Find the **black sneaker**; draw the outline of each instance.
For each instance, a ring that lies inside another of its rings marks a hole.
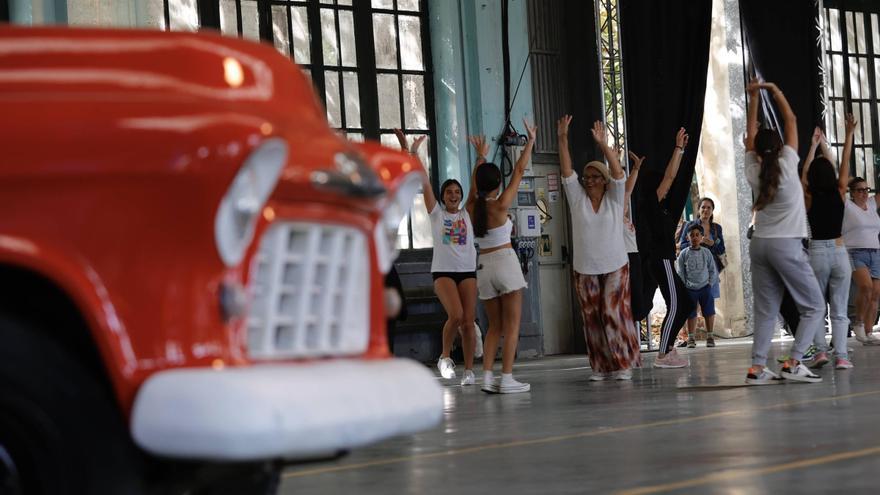
[[[715,345],[716,345],[713,337],[709,336],[708,338],[707,336],[706,347],[715,347]]]

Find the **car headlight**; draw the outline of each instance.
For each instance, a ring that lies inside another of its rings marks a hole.
[[[253,239],[257,217],[277,184],[282,170],[287,160],[288,148],[286,141],[280,138],[272,138],[265,141],[250,154],[236,175],[218,208],[215,220],[215,239],[218,252],[224,263],[231,267],[240,263],[247,248]]]
[[[375,243],[377,250],[379,268],[383,274],[389,271],[398,254],[398,250],[396,241],[400,224],[412,207],[413,201],[422,183],[421,175],[417,173],[410,173],[403,179],[394,196],[385,204],[382,215],[374,232]]]

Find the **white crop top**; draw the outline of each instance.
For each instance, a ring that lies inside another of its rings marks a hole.
[[[511,233],[513,225],[510,219],[508,218],[505,223],[498,227],[487,230],[485,236],[474,239],[481,249],[487,249],[497,247],[511,242]]]

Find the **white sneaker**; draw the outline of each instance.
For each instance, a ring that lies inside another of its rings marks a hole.
[[[499,387],[499,393],[504,394],[509,394],[527,392],[530,390],[530,384],[526,383],[519,382],[512,378],[506,381],[503,379]]]
[[[461,382],[461,386],[469,386],[475,384],[475,376],[473,370],[465,370],[462,377]]]
[[[632,380],[632,369],[624,369],[622,370],[618,370],[613,373],[613,378],[616,380]]]
[[[484,392],[492,394],[499,393],[499,386],[496,380],[495,380],[493,372],[489,371],[484,371],[483,376],[481,390]]]
[[[481,358],[483,355],[483,344],[482,333],[478,324],[475,321],[474,325],[475,329],[475,347],[474,358]]]
[[[822,381],[822,377],[813,373],[802,363],[798,363],[798,365],[792,369],[787,363],[781,370],[782,377],[791,380],[812,383],[818,383]]]
[[[880,345],[880,341],[875,340],[866,335],[865,329],[863,323],[857,323],[851,327],[857,341],[861,342],[864,346]]]
[[[445,358],[441,357],[437,363],[437,367],[440,372],[441,376],[445,379],[451,379],[456,377],[456,374],[454,370],[455,364],[451,358]]]
[[[607,380],[611,378],[611,373],[594,372],[590,375],[589,380],[592,381],[603,381]]]
[[[745,383],[752,385],[773,385],[782,383],[782,378],[778,375],[766,367],[759,371],[756,367],[751,367],[748,371]]]
[[[660,359],[659,355],[654,359],[653,366],[655,368],[680,368],[688,366],[689,363],[687,359],[679,355],[674,347],[670,352],[666,353],[664,357]]]

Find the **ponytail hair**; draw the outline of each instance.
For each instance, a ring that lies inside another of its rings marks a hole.
[[[779,155],[782,148],[782,142],[778,134],[775,130],[767,129],[760,129],[755,138],[755,148],[757,153],[761,158],[761,166],[759,176],[759,193],[753,208],[756,212],[761,210],[773,201],[778,191],[781,174],[781,168],[778,161]]]
[[[489,162],[479,164],[475,172],[475,185],[477,192],[477,198],[474,207],[474,216],[472,219],[475,237],[484,237],[488,229],[488,218],[487,195],[498,188],[501,183],[501,172],[497,165]]]

